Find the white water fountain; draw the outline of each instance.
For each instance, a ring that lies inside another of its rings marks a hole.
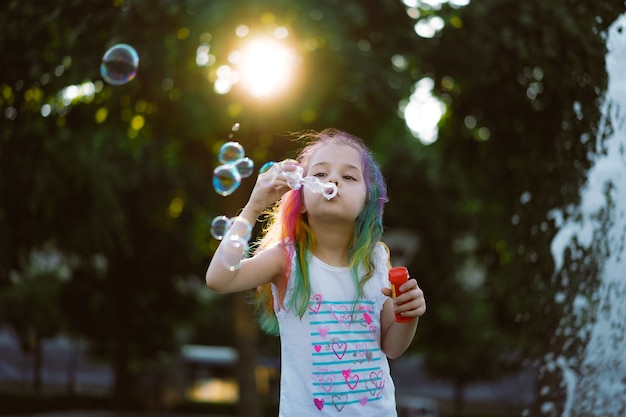
[[[606,59],[609,80],[602,107],[602,116],[593,166],[588,173],[588,182],[581,192],[580,206],[568,208],[567,221],[561,212],[554,212],[560,230],[551,243],[557,273],[564,269],[564,254],[569,247],[573,257],[582,256],[572,243],[576,240],[581,247],[590,249],[597,256],[598,288],[593,292],[576,294],[569,313],[563,320],[559,335],[566,343],[582,343],[578,355],[569,356],[565,353],[551,353],[546,356],[545,367],[549,372],[560,371],[561,387],[540,387],[544,394],[550,390],[557,391],[540,405],[540,413],[545,416],[576,417],[626,417],[626,15],[622,15],[611,27],[607,40],[608,52]],[[557,303],[572,298],[557,294]],[[567,345],[561,351],[567,353]]]

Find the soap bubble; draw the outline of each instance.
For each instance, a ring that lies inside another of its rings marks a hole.
[[[254,163],[251,158],[245,157],[240,159],[235,163],[235,164],[238,171],[241,177],[242,178],[246,178],[250,176],[253,172],[254,167]]]
[[[268,171],[275,165],[276,165],[276,162],[270,161],[268,161],[260,168],[259,173],[262,174]]]
[[[244,158],[245,154],[244,149],[240,143],[232,141],[230,141],[223,144],[220,149],[218,156],[219,161],[224,164],[230,163],[234,163],[240,159]]]
[[[297,190],[300,189],[303,182],[303,168],[299,165],[292,171],[282,171],[282,174],[287,177],[287,183],[291,189]]]
[[[222,240],[226,233],[228,229],[229,225],[229,218],[223,215],[221,215],[214,218],[211,223],[211,232],[212,236],[218,240]]]
[[[235,234],[243,238],[247,241],[250,239],[253,228],[249,221],[245,218],[240,216],[236,216],[228,220],[226,227],[227,232],[230,231],[234,224],[237,223],[236,229],[233,234]]]
[[[125,44],[117,44],[107,50],[102,59],[100,70],[102,78],[108,83],[115,86],[124,84],[135,78],[138,69],[139,57],[136,51],[132,46]]]
[[[223,196],[229,195],[237,189],[241,183],[241,179],[249,177],[253,172],[254,168],[254,164],[253,160],[245,156],[245,152],[243,147],[240,143],[233,141],[228,141],[222,145],[219,151],[218,158],[222,164],[214,170],[213,184],[216,191]],[[238,129],[238,124],[232,128],[233,130]]]
[[[230,219],[223,215],[215,217],[212,221],[211,226],[211,233],[217,239],[223,241],[220,243],[219,260],[228,270],[233,271],[239,268],[240,262],[248,248],[248,242],[250,239],[253,228],[251,224],[246,218],[239,216],[234,217]]]
[[[240,266],[240,263],[247,248],[247,240],[236,234],[227,235],[227,238],[221,242],[220,247],[219,258],[222,263],[228,270],[233,271],[237,270]]]
[[[235,165],[231,164],[224,164],[217,167],[213,172],[213,184],[215,191],[223,196],[227,196],[233,193],[238,188],[241,183],[241,177]]]
[[[240,128],[240,123],[236,122],[238,123],[233,124],[232,129],[231,127],[232,132],[237,132]],[[228,136],[229,139],[232,139],[234,137],[234,133],[230,133]]]

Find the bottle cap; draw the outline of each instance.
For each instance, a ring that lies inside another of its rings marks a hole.
[[[407,280],[408,278],[408,269],[405,267],[394,267],[389,270],[389,280],[392,282],[403,282]]]

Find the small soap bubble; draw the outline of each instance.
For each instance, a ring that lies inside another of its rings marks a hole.
[[[253,228],[249,221],[245,218],[240,216],[236,216],[228,220],[226,227],[226,231],[233,229],[233,233],[241,237],[247,241],[250,239]],[[232,227],[236,222],[236,226]]]
[[[224,164],[217,167],[213,172],[213,185],[216,192],[223,196],[227,196],[233,193],[238,188],[241,183],[241,177],[235,165],[231,164]]]
[[[218,156],[219,161],[224,164],[233,163],[245,157],[244,149],[240,143],[232,141],[228,141],[221,146]]]
[[[100,68],[102,78],[108,83],[115,86],[125,84],[136,77],[139,61],[139,57],[136,51],[132,46],[125,44],[117,44],[108,49],[103,56]]]
[[[240,123],[235,123],[232,127],[232,131],[234,132],[239,131],[240,127]]]
[[[231,271],[235,271],[240,267],[240,263],[247,248],[247,240],[236,234],[231,234],[220,244],[219,258],[224,267]]]
[[[211,233],[214,238],[218,240],[222,240],[226,233],[228,229],[229,225],[229,218],[223,215],[221,215],[214,218],[211,223]]]
[[[251,158],[246,157],[239,160],[235,163],[237,169],[241,177],[242,178],[246,178],[250,176],[253,172],[254,168],[254,163]]]
[[[260,168],[259,173],[262,174],[268,171],[275,165],[276,165],[276,162],[270,161],[268,161]]]

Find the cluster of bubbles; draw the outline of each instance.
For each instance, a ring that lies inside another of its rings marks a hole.
[[[107,50],[103,56],[100,68],[100,72],[103,79],[109,84],[117,86],[125,84],[134,79],[137,73],[139,61],[139,55],[133,47],[127,44],[121,43],[113,46]]]
[[[216,192],[223,196],[227,196],[233,193],[240,185],[243,178],[247,178],[252,174],[254,167],[254,162],[249,158],[245,156],[244,148],[238,142],[232,141],[228,141],[221,146],[218,157],[221,164],[213,170],[213,185]]]
[[[222,215],[218,215],[211,221],[211,233],[214,238],[221,241],[220,245],[219,258],[222,263],[228,270],[233,271],[238,269],[242,258],[249,248],[248,244],[251,236],[252,226],[245,218],[239,216],[232,218]],[[250,177],[254,168],[254,163],[250,158],[246,157],[244,149],[240,143],[231,140],[222,145],[217,158],[221,164],[213,171],[213,186],[216,192],[224,197],[231,194],[240,186],[242,178]],[[268,173],[277,177],[280,173],[286,177],[288,186],[292,189],[297,190],[306,185],[312,192],[318,193],[328,200],[336,196],[338,187],[333,183],[323,183],[316,176],[303,177],[303,167],[297,166],[285,171],[283,162],[278,163],[271,161],[264,164],[259,170],[259,174]],[[235,124],[232,131],[237,131],[240,124]]]
[[[252,226],[248,220],[239,216],[228,219],[228,216],[221,215],[214,218],[211,223],[211,233],[214,238],[222,241],[220,245],[219,258],[221,262],[228,270],[233,271],[239,268],[241,260],[248,249],[248,245],[252,231]]]

